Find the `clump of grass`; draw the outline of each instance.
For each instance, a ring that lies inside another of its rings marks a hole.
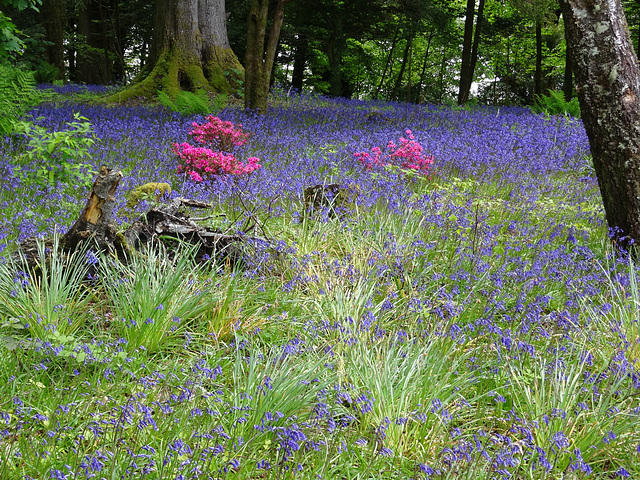
[[[72,253],[63,252],[59,245],[59,238],[56,234],[49,246],[43,241],[36,241],[36,267],[28,269],[26,258],[22,254],[20,262],[10,258],[0,264],[0,318],[15,328],[24,329],[31,337],[45,341],[56,335],[74,335],[92,319],[91,304],[95,302],[95,298],[90,288],[83,283],[87,278],[91,266],[89,258],[92,254],[87,248],[81,248]]]
[[[193,330],[193,323],[201,319],[208,307],[206,301],[208,288],[199,282],[200,270],[194,266],[193,253],[187,249],[179,250],[173,259],[169,258],[165,252],[151,248],[142,253],[131,255],[125,264],[115,259],[103,258],[100,262],[99,275],[107,298],[106,302],[112,319],[111,326],[119,337],[126,339],[129,348],[133,350],[142,347],[151,352],[157,352],[165,348],[175,348],[185,341],[185,335],[189,330]]]

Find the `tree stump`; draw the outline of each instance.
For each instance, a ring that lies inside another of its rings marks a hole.
[[[304,215],[308,215],[321,216],[325,215],[329,218],[343,218],[346,213],[352,208],[359,193],[359,188],[355,185],[342,185],[334,183],[311,186],[304,189]]]
[[[123,176],[120,171],[114,172],[103,164],[93,185],[85,205],[74,225],[62,238],[61,246],[66,250],[72,251],[76,249],[80,243],[89,240],[95,244],[95,249],[100,251],[115,247],[121,251],[121,246],[117,244],[117,229],[111,220],[116,201],[114,192]]]

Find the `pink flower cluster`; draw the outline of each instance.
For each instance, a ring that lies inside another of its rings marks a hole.
[[[383,153],[379,147],[373,147],[370,152],[357,152],[354,155],[367,170],[384,167],[388,165],[397,166],[404,169],[414,170],[421,174],[428,175],[434,159],[431,155],[423,156],[423,147],[416,141],[411,131],[407,129],[405,132],[408,138],[400,137],[398,145],[391,141],[387,144],[388,153]]]
[[[249,139],[249,133],[243,132],[241,128],[241,124],[235,125],[229,121],[224,121],[217,117],[211,115],[206,118],[206,123],[200,125],[195,122],[191,123],[193,128],[189,134],[199,143],[204,144],[208,143],[222,151],[231,151],[234,146],[242,146]]]
[[[180,160],[177,170],[177,174],[184,174],[194,182],[199,182],[220,175],[239,175],[248,174],[260,168],[260,160],[255,157],[248,158],[246,163],[239,162],[230,152],[234,146],[240,146],[247,142],[249,134],[241,130],[241,124],[235,125],[231,122],[223,121],[216,117],[209,116],[206,123],[199,125],[195,121],[192,125],[193,129],[189,132],[196,142],[211,145],[214,149],[206,147],[195,147],[186,142],[173,144],[173,151]]]

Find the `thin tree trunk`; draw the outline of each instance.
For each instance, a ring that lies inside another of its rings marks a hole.
[[[398,29],[396,29],[392,42],[384,69],[379,83],[375,91],[374,95],[374,99],[378,99],[380,91],[384,83],[385,78],[390,66],[394,50],[396,45],[398,34]]]
[[[626,250],[640,242],[640,71],[621,4],[619,0],[562,0],[561,5],[565,22],[565,35],[572,60],[582,119],[588,136],[596,174],[612,239],[617,246]]]
[[[308,37],[305,35],[298,35],[294,57],[294,63],[292,77],[292,88],[299,92],[303,92],[304,72],[306,67],[308,47]]]
[[[266,28],[269,4],[269,0],[253,0],[251,6],[248,22],[247,37],[247,47],[245,65],[245,109],[254,110],[261,114],[265,114],[268,107],[268,96],[272,71],[284,16],[285,5],[291,0],[278,0],[268,37],[266,37]]]
[[[407,41],[403,55],[403,59],[401,64],[401,68],[396,80],[393,90],[389,98],[391,100],[395,100],[399,99],[399,95],[402,81],[408,61],[410,51],[412,42],[412,36],[410,35],[407,39]]]
[[[542,94],[542,23],[539,17],[536,21],[535,29],[536,41],[536,64],[534,78],[534,97]]]
[[[411,102],[411,96],[412,74],[412,68],[413,46],[413,40],[414,36],[413,29],[413,23],[411,29],[411,42],[409,54],[408,64],[407,93],[406,98],[406,102]]]
[[[485,0],[479,0],[478,12],[476,20],[475,33],[473,28],[474,18],[475,0],[468,0],[467,5],[467,17],[465,21],[465,27],[462,62],[458,100],[459,105],[465,104],[468,100],[470,93],[471,86],[473,82],[474,72],[477,60],[484,6]]]
[[[463,104],[468,96],[468,92],[465,92],[466,88],[466,85],[472,83],[468,79],[471,73],[470,71],[471,59],[471,52],[473,40],[473,30],[475,10],[475,0],[467,0],[465,20],[465,24],[463,42],[462,58],[458,98],[458,104]]]
[[[420,94],[421,96],[422,85],[423,85],[426,72],[427,63],[429,56],[430,46],[433,38],[435,34],[432,32],[429,36],[426,50],[421,71],[419,84],[418,85],[416,95],[418,105],[421,103]]]
[[[476,26],[474,32],[474,38],[472,48],[471,56],[471,60],[470,75],[468,79],[468,90],[470,90],[473,79],[478,57],[478,52],[481,35],[481,29],[484,18],[483,15],[484,10],[485,0],[479,0],[477,17],[476,20]]]
[[[444,78],[446,62],[447,58],[446,53],[446,48],[447,47],[443,46],[443,54],[441,64],[439,79],[439,93],[440,91],[439,99],[439,103],[442,103],[443,98],[444,94]]]

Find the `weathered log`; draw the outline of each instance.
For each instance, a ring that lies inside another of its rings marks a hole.
[[[307,215],[320,216],[325,215],[329,218],[343,218],[346,213],[353,208],[356,199],[359,193],[359,187],[356,185],[344,185],[333,183],[310,186],[305,188],[303,193],[304,207],[303,215]]]
[[[116,204],[115,193],[122,175],[121,171],[113,172],[103,165],[88,197],[85,205],[74,225],[61,237],[60,246],[65,252],[73,252],[83,244],[95,252],[113,252],[121,261],[126,262],[128,256],[138,250],[146,248],[161,248],[166,255],[173,256],[186,243],[194,246],[196,261],[203,262],[211,260],[228,262],[234,266],[242,259],[244,246],[261,244],[267,247],[270,243],[267,239],[242,235],[228,235],[217,229],[200,226],[181,210],[185,207],[194,208],[212,208],[211,204],[194,200],[179,198],[174,199],[168,204],[157,205],[141,216],[122,233],[118,233],[117,227],[112,220],[113,211]],[[29,238],[22,242],[19,251],[14,252],[14,258],[22,263],[26,263],[25,268],[34,269],[38,264],[36,239]],[[43,240],[47,246],[54,245],[51,239]]]
[[[196,247],[195,258],[197,262],[205,262],[211,259],[228,262],[235,267],[242,258],[242,247],[251,244],[258,244],[269,245],[268,239],[243,235],[228,235],[217,229],[199,226],[180,209],[184,206],[195,208],[211,208],[211,204],[182,198],[175,198],[168,204],[157,205],[144,214],[125,231],[124,238],[129,246],[136,249],[148,246],[158,247],[162,244],[170,255],[181,243],[186,243]]]

